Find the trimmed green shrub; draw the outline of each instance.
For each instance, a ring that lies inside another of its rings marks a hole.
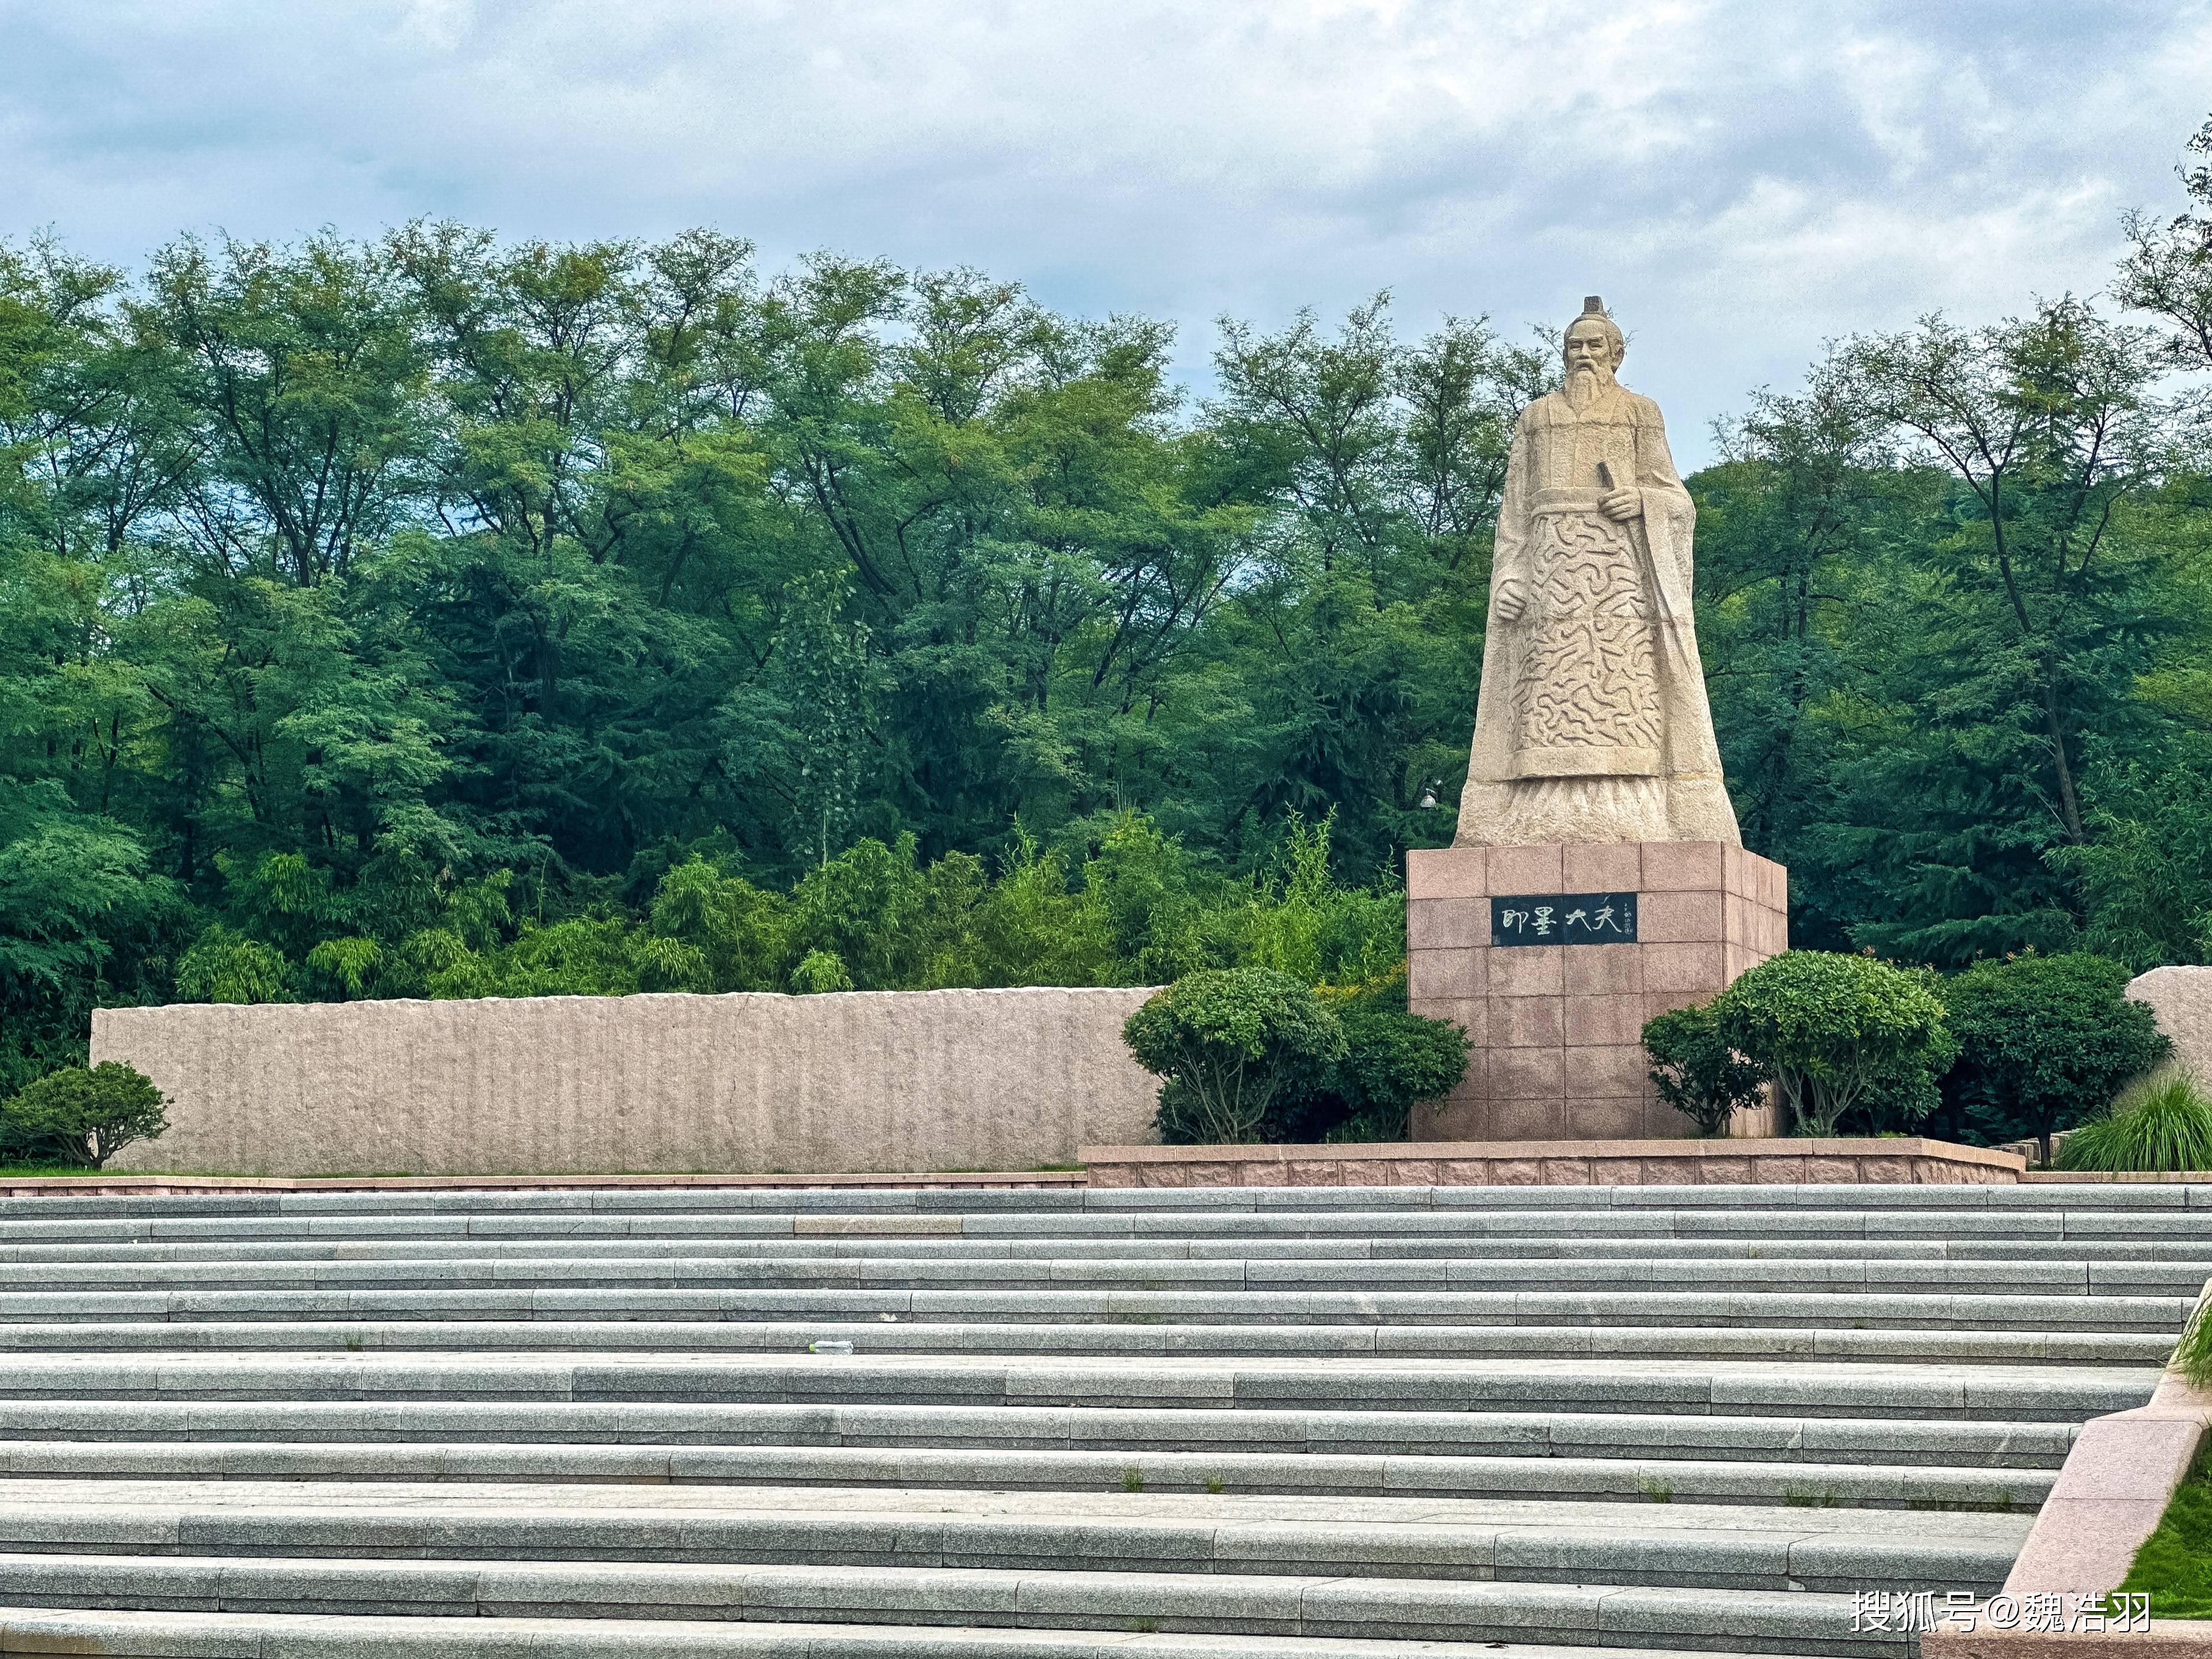
[[[1722,1036],[1715,1006],[1707,1003],[1664,1012],[1644,1023],[1641,1042],[1653,1063],[1650,1076],[1662,1099],[1692,1120],[1702,1137],[1724,1136],[1735,1113],[1758,1103],[1771,1074],[1767,1069],[1735,1051]]]
[[[2186,1075],[2176,1072],[2136,1085],[2104,1112],[2074,1128],[2060,1148],[2057,1161],[2060,1168],[2088,1171],[2212,1171],[2212,1104]]]
[[[1753,967],[1729,987],[1714,1003],[1719,1038],[1749,1062],[1770,1073],[1799,1133],[1832,1135],[1847,1115],[1856,1114],[1869,1128],[1911,1128],[1939,1103],[1936,1080],[1957,1054],[1931,970],[1901,969],[1866,956],[1791,950]]]
[[[2103,1111],[2124,1086],[2165,1059],[2172,1048],[2149,1008],[2123,995],[2130,971],[2119,962],[2084,952],[2050,956],[2029,955],[1978,963],[1947,981],[1942,991],[1948,1026],[1961,1045],[1958,1059],[1942,1082],[1947,1106],[1991,1143],[2033,1134],[2048,1164],[2052,1132]]]
[[[30,1160],[46,1159],[96,1170],[129,1143],[158,1135],[167,1127],[162,1110],[164,1098],[153,1082],[128,1065],[105,1060],[94,1067],[64,1067],[33,1081],[0,1108],[0,1139],[13,1156]]]
[[[1304,1109],[1295,1115],[1272,1113],[1262,1133],[1269,1140],[1388,1141],[1407,1139],[1413,1104],[1445,1096],[1462,1079],[1468,1066],[1468,1041],[1464,1030],[1456,1024],[1360,999],[1337,1009],[1346,1050],[1298,1103]]]
[[[1157,1121],[1164,1140],[1185,1144],[1239,1144],[1257,1141],[1271,1108],[1285,1086],[1335,1063],[1346,1052],[1340,1021],[1310,987],[1271,969],[1249,968],[1188,973],[1152,997],[1125,1022],[1124,1039],[1139,1064],[1164,1079]]]

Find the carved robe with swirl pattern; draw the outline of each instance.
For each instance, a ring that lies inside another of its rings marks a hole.
[[[1490,617],[1468,778],[1462,795],[1456,845],[1741,839],[1722,776],[1692,621],[1690,583],[1694,507],[1674,468],[1656,404],[1613,383],[1577,411],[1561,392],[1546,395],[1523,410],[1515,430],[1495,541]],[[1644,513],[1624,525],[1600,512],[1601,461],[1617,485],[1638,490]],[[1498,595],[1510,582],[1525,601],[1515,621],[1498,617]]]

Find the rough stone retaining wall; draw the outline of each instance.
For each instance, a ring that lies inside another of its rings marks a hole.
[[[495,1192],[498,1193],[726,1192],[760,1189],[780,1191],[1035,1190],[1082,1188],[1088,1182],[1080,1170],[1034,1170],[1018,1171],[896,1172],[819,1172],[762,1175],[549,1175],[343,1176],[296,1176],[207,1175],[185,1173],[72,1176],[0,1176],[0,1217],[8,1200],[50,1197],[234,1196],[293,1193]]]
[[[1074,1161],[1080,1143],[1148,1139],[1158,1082],[1130,1060],[1119,1032],[1148,989],[1024,989],[702,996],[678,994],[244,1006],[192,1005],[96,1011],[91,1057],[133,1064],[167,1094],[170,1129],[158,1140],[126,1149],[111,1169],[270,1175],[840,1171],[1027,1169]]]
[[[2151,1006],[2160,1027],[2173,1042],[2175,1060],[2207,1085],[2212,1085],[2212,967],[2170,966],[2155,969],[2131,981],[2125,994]]]

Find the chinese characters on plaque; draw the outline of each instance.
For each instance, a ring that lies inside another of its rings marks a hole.
[[[1492,897],[1492,944],[1495,946],[1633,943],[1637,940],[1637,894],[1630,892],[1501,896]]]

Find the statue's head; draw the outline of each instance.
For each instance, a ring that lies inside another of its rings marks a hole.
[[[1601,296],[1591,295],[1585,298],[1583,313],[1567,327],[1563,337],[1563,365],[1570,384],[1582,376],[1609,383],[1625,356],[1625,336],[1604,309]]]

